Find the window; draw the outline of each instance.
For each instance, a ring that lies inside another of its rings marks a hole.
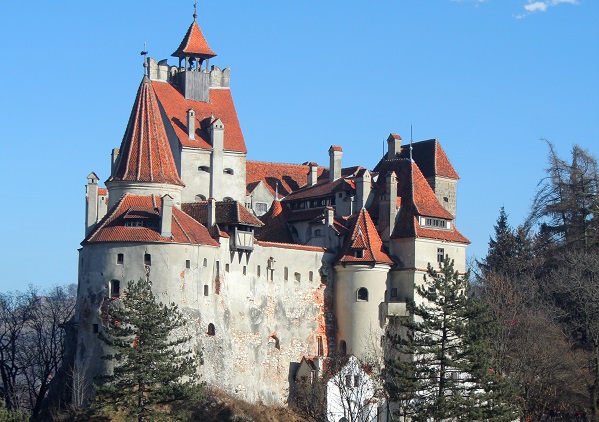
[[[397,298],[398,290],[397,288],[392,288],[391,291],[391,297],[393,298]]]
[[[203,261],[203,267],[207,267],[207,258],[204,258]]]
[[[255,205],[256,212],[259,212],[266,213],[268,209],[268,204],[260,202],[256,202]]]
[[[284,267],[284,280],[287,281],[288,281],[289,272],[288,267]]]
[[[362,249],[358,249],[354,251],[354,256],[357,258],[364,258],[364,250]]]
[[[117,255],[117,264],[119,265],[123,265],[124,263],[124,254],[120,253],[118,254]]]
[[[294,275],[294,279],[296,282],[300,282],[301,280],[301,274],[299,272],[295,272]]]
[[[151,266],[151,254],[146,253],[145,255],[144,253],[144,265],[149,266]]]
[[[199,194],[195,196],[195,200],[196,202],[205,201],[206,199],[205,195]]]
[[[209,287],[208,285],[204,285],[203,290],[204,296],[208,296],[209,294]]]
[[[210,172],[210,167],[208,166],[199,166],[198,169],[198,171],[206,172]]]
[[[437,261],[438,263],[442,263],[444,259],[444,248],[438,248],[437,251]]]
[[[358,387],[360,382],[360,376],[358,375],[354,375],[354,387]]]
[[[322,236],[322,230],[320,229],[315,229],[314,232],[314,236],[317,237]]]
[[[109,284],[110,293],[110,297],[112,298],[116,298],[120,297],[120,281],[118,280],[111,280]]]
[[[243,266],[242,272],[243,270],[243,275],[246,275],[247,271],[246,266]]]
[[[185,264],[186,269],[190,269],[191,266],[190,261],[191,260],[187,260],[186,259]]]
[[[351,387],[352,385],[352,376],[350,375],[346,375],[345,378],[345,383],[347,387]]]
[[[234,174],[234,170],[230,168],[225,168],[223,171],[224,174],[232,175]]]
[[[309,281],[313,281],[313,273],[311,270],[309,273]]]
[[[261,269],[260,265],[258,265],[256,271],[258,277],[260,277],[261,273]]]
[[[97,324],[93,324],[93,333],[98,333],[99,331],[99,325]]]
[[[345,356],[347,353],[347,346],[345,341],[343,340],[340,341],[339,352],[341,356]]]
[[[449,228],[449,222],[446,220],[435,218],[426,217],[424,220],[424,225],[428,227],[443,229],[445,229]]]
[[[225,272],[229,272],[230,270],[230,265],[227,263],[225,266]]]
[[[317,339],[317,356],[323,356],[324,354],[323,340],[322,336],[318,336]]]
[[[208,326],[207,335],[212,336],[216,335],[215,334],[215,327],[213,323],[210,323]]]
[[[234,202],[234,199],[230,197],[224,197],[223,200],[225,202]]]
[[[360,301],[368,301],[368,291],[366,288],[362,287],[363,288],[358,289],[357,294],[357,300]]]

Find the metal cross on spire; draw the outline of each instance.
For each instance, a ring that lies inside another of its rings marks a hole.
[[[144,75],[149,77],[148,72],[147,56],[148,52],[146,46],[146,42],[144,42],[144,47],[142,52],[140,52],[140,55],[144,56],[143,63],[144,71]]]
[[[197,17],[197,0],[195,0],[194,3],[194,12],[193,16],[194,20],[195,21]]]

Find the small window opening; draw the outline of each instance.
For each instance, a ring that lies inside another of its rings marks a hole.
[[[354,375],[354,387],[358,387],[360,382],[360,376],[358,375]]]
[[[144,254],[144,265],[151,266],[151,254],[146,254],[148,253]]]
[[[313,281],[313,271],[310,271],[309,274],[309,281]]]
[[[225,174],[233,175],[234,174],[234,170],[230,168],[225,168],[223,171],[224,175]]]
[[[198,171],[206,172],[210,172],[210,167],[208,166],[199,166],[198,169]]]
[[[300,282],[301,280],[301,274],[299,272],[295,272],[294,275],[294,279],[296,282]]]
[[[324,354],[323,340],[322,336],[318,336],[317,339],[317,356],[323,356]]]
[[[246,265],[245,267],[244,265],[242,271],[244,276],[245,274],[246,276],[247,270]]]
[[[191,267],[191,265],[190,260],[186,260],[185,263],[185,265],[186,269],[190,269]]]
[[[437,261],[438,263],[442,263],[444,259],[444,248],[438,248],[437,251]]]
[[[260,277],[261,273],[261,269],[260,265],[258,265],[256,271],[258,277]]]
[[[343,340],[341,340],[339,350],[339,352],[341,356],[345,356],[347,353],[347,346],[345,341]]]
[[[215,327],[213,323],[210,323],[208,326],[207,335],[212,336],[216,335],[215,334]]]
[[[124,263],[124,254],[120,253],[118,254],[117,255],[117,264],[119,265],[123,265]]]
[[[366,288],[362,287],[363,288],[358,289],[357,296],[357,300],[360,301],[368,301],[368,291]]]
[[[227,263],[225,266],[225,272],[229,272],[230,270],[230,265]]]
[[[112,298],[116,298],[120,297],[120,281],[118,280],[111,280],[110,283],[110,297]]]
[[[208,296],[209,294],[209,287],[208,285],[204,285],[203,290],[204,296]]]
[[[316,229],[314,232],[314,236],[317,237],[322,236],[322,230],[320,229]]]
[[[392,288],[391,291],[391,296],[392,298],[396,298],[398,294],[398,289],[396,288]]]
[[[357,258],[364,258],[364,250],[362,249],[358,249],[354,251],[354,256]]]
[[[284,280],[287,281],[288,281],[289,272],[288,267],[284,267]]]
[[[207,267],[207,258],[204,258],[203,261],[203,267]]]
[[[96,322],[96,324],[93,324],[93,333],[98,333],[99,331],[99,326]]]
[[[351,387],[352,385],[352,376],[350,375],[346,375],[345,378],[345,383],[347,387]]]

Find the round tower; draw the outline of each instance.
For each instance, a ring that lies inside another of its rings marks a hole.
[[[339,256],[335,263],[335,310],[337,325],[337,351],[341,354],[353,354],[359,358],[363,358],[379,350],[383,333],[382,325],[382,305],[385,300],[385,293],[387,281],[387,276],[393,262],[383,250],[383,244],[367,211],[363,208],[354,218],[353,227],[351,233],[347,235]]]

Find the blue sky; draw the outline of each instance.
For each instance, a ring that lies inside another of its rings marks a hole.
[[[599,156],[599,2],[591,0],[528,0],[326,1],[266,1],[228,0],[198,4],[198,22],[217,57],[210,64],[232,68],[231,86],[248,149],[248,159],[294,163],[313,161],[327,165],[330,144],[343,146],[343,166],[358,165],[373,168],[381,155],[383,142],[392,131],[409,140],[411,124],[415,140],[438,138],[461,177],[458,187],[458,228],[472,240],[469,257],[483,257],[500,207],[505,206],[513,226],[522,222],[546,166],[547,147],[540,138],[552,140],[564,157],[575,142]],[[4,159],[0,171],[4,204],[0,209],[3,232],[0,266],[1,291],[77,282],[77,249],[83,237],[85,181],[90,171],[95,171],[103,181],[108,177],[111,149],[119,146],[143,71],[140,53],[145,41],[151,57],[166,59],[178,46],[192,20],[192,1],[110,0],[99,2],[67,0],[55,2],[3,2],[0,8],[0,65],[3,84],[0,105],[0,137]]]

